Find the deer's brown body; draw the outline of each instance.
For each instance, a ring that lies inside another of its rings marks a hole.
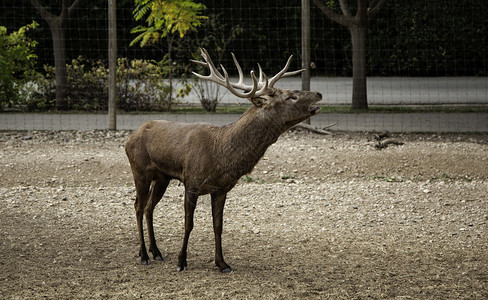
[[[300,91],[282,90],[268,86],[260,95],[251,99],[254,105],[243,114],[236,122],[223,126],[216,126],[204,123],[188,124],[164,121],[151,121],[144,124],[130,136],[126,144],[126,151],[133,174],[137,193],[135,205],[140,242],[140,255],[143,264],[149,264],[149,259],[145,246],[143,231],[143,215],[146,219],[150,245],[149,249],[155,259],[163,259],[155,240],[153,226],[153,210],[162,197],[171,179],[179,179],[185,185],[185,232],[183,244],[179,257],[178,270],[183,270],[187,268],[186,255],[189,236],[193,226],[193,215],[198,196],[211,193],[212,210],[215,239],[215,261],[221,272],[230,272],[231,268],[223,259],[221,243],[222,223],[222,215],[227,193],[233,188],[241,176],[252,171],[269,146],[274,143],[284,131],[318,112],[318,107],[311,106],[321,99],[320,93]]]

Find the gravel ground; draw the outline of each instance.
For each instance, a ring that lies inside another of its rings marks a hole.
[[[156,239],[166,261],[141,266],[138,255],[138,240],[133,204],[135,193],[129,166],[123,147],[130,132],[87,131],[37,132],[0,132],[0,267],[0,294],[2,299],[151,298],[288,299],[292,298],[349,299],[488,299],[488,135],[393,135],[394,140],[404,143],[378,150],[373,146],[378,143],[370,133],[337,133],[325,136],[299,131],[286,132],[268,151],[252,173],[244,177],[229,194],[224,216],[223,246],[226,260],[236,271],[228,275],[220,274],[213,263],[214,247],[209,197],[201,197],[195,215],[195,228],[190,239],[187,272],[176,272],[177,257],[183,236],[183,187],[174,181],[155,211]]]

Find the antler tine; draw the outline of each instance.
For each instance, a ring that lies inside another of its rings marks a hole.
[[[290,55],[290,56],[284,68],[278,73],[270,79],[269,87],[272,88],[277,81],[282,78],[292,76],[300,73],[304,71],[305,71],[305,69],[301,69],[296,71],[288,72],[286,72],[290,65],[293,55]]]
[[[259,74],[259,78],[258,82],[261,83],[262,81],[262,75],[263,77],[262,73],[263,75],[262,69],[259,63],[258,64]]]
[[[206,49],[202,48],[200,48],[201,54],[205,61],[205,62],[194,60],[191,61],[193,62],[203,66],[208,67],[210,71],[210,75],[205,76],[197,73],[196,72],[192,72],[193,74],[202,79],[207,80],[209,80],[218,83],[215,79],[222,81],[224,80],[224,78],[221,73],[217,70]]]
[[[280,77],[283,78],[296,75],[305,71],[307,69],[299,69],[299,70],[288,72],[287,72]]]
[[[220,65],[224,73],[225,79],[225,84],[221,84],[224,86],[233,94],[241,98],[251,98],[255,97],[257,89],[258,89],[258,82],[256,77],[253,71],[251,71],[251,75],[253,82],[253,86],[250,92],[245,93],[247,92],[241,93],[234,89],[234,85],[237,88],[242,89],[249,86],[231,84],[229,81],[229,77],[227,72],[223,65]]]
[[[216,68],[211,59],[209,55],[205,48],[200,48],[202,56],[206,62],[192,60],[193,62],[203,66],[208,67],[210,71],[210,75],[202,75],[195,72],[191,72],[200,79],[205,80],[211,81],[223,86],[236,96],[242,98],[250,98],[254,97],[258,88],[258,84],[254,74],[251,72],[251,76],[253,79],[253,86],[247,86],[243,84],[243,79],[242,70],[237,62],[238,61],[234,58],[237,67],[240,74],[240,84],[231,84],[229,81],[229,77],[227,72],[224,67],[220,65],[225,76],[222,75]],[[246,93],[241,93],[234,89],[234,87],[245,91],[250,90],[250,92]]]
[[[191,59],[190,61],[192,62],[200,65],[206,67],[209,65],[205,62],[200,61]]]
[[[262,77],[263,73],[260,66],[259,67],[260,72],[259,76],[259,80],[257,80],[254,71],[251,71],[251,77],[253,81],[252,89],[249,85],[244,84],[244,78],[243,74],[242,69],[235,56],[232,52],[231,54],[234,62],[239,74],[239,79],[238,83],[231,83],[230,85],[234,88],[240,89],[245,91],[252,90],[249,92],[244,94],[249,98],[260,96],[264,93],[268,86],[267,77],[264,87],[259,90],[257,90],[262,84]]]
[[[202,57],[206,62],[194,60],[191,61],[205,67],[209,68],[210,72],[207,76],[192,72],[194,75],[203,80],[209,80],[223,86],[236,96],[242,98],[255,98],[264,95],[269,89],[273,88],[274,84],[281,78],[295,75],[304,71],[304,69],[290,72],[286,72],[290,65],[292,56],[290,56],[284,68],[269,80],[258,63],[259,73],[259,80],[257,79],[254,71],[250,72],[253,83],[252,86],[244,84],[244,78],[242,69],[234,54],[232,53],[233,60],[239,74],[239,81],[236,83],[230,83],[228,74],[225,68],[221,65],[220,65],[224,75],[219,72],[213,63],[206,49],[200,48]],[[236,89],[245,91],[241,92],[237,91]]]
[[[264,85],[261,90],[269,89],[268,88],[268,79],[265,73],[263,72],[261,67],[259,63],[258,62],[259,74],[259,85]],[[264,77],[264,81],[263,83],[263,79]]]
[[[231,54],[233,58],[234,63],[238,71],[239,76],[239,80],[237,84],[239,85],[244,84],[244,78],[242,70],[239,63],[238,62],[234,54],[235,53],[231,53]]]

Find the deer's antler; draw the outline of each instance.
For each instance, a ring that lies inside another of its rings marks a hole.
[[[272,88],[277,81],[282,78],[295,75],[305,71],[305,69],[290,72],[286,72],[291,62],[292,56],[290,56],[284,68],[269,80],[258,63],[259,73],[259,79],[257,79],[254,71],[249,72],[253,81],[253,86],[244,84],[244,78],[242,70],[234,54],[231,53],[239,75],[239,81],[236,83],[230,83],[228,74],[225,68],[221,64],[220,66],[224,74],[223,75],[217,70],[208,53],[204,48],[201,48],[201,54],[205,62],[194,60],[191,61],[205,67],[208,67],[210,71],[210,75],[205,76],[192,71],[194,75],[203,80],[208,80],[216,83],[228,89],[232,93],[238,97],[243,98],[254,98],[263,95],[267,90]],[[245,91],[241,92],[237,91],[236,89]]]

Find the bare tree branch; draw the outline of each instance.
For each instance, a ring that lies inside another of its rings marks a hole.
[[[404,145],[404,143],[395,139],[390,139],[383,141],[379,141],[375,144],[373,145],[376,149],[380,150],[386,148],[390,145],[395,145],[399,146]]]
[[[51,13],[42,6],[38,1],[39,0],[29,0],[32,5],[41,16],[47,23],[51,23],[52,22],[60,17],[60,20],[65,20],[70,17],[77,8],[81,2],[81,0],[75,0],[68,9],[68,6],[70,1],[68,0],[63,0],[62,3],[62,7],[60,16],[57,16]]]
[[[368,7],[367,0],[358,0],[357,3],[357,16],[367,17]]]
[[[295,128],[299,128],[310,131],[311,132],[318,133],[316,134],[328,135],[332,134],[332,133],[323,129],[317,128],[307,124],[303,123],[300,123],[290,128],[291,129]],[[336,125],[335,123],[324,127],[327,128]]]
[[[81,0],[75,0],[71,5],[68,10],[68,17],[70,17],[77,8],[81,2]]]
[[[31,3],[44,20],[51,25],[51,22],[53,21],[58,17],[52,14],[48,11],[36,0],[30,0]]]
[[[371,19],[375,17],[379,12],[379,11],[385,4],[388,0],[374,0],[371,4],[370,8],[368,12],[368,17]]]
[[[321,0],[313,0],[314,4],[320,9],[321,9],[324,14],[335,22],[341,25],[346,27],[350,27],[352,24],[352,18],[347,16],[338,14],[328,7],[327,8]]]
[[[380,0],[372,0],[370,3],[369,7],[368,11],[369,10],[375,6],[376,6],[379,1]]]
[[[339,0],[340,6],[342,11],[345,16],[350,17],[351,15],[351,13],[346,1],[344,0]]]
[[[68,18],[68,9],[70,0],[62,0],[62,4],[61,11],[59,18],[64,24]],[[64,27],[63,25],[62,27]]]

